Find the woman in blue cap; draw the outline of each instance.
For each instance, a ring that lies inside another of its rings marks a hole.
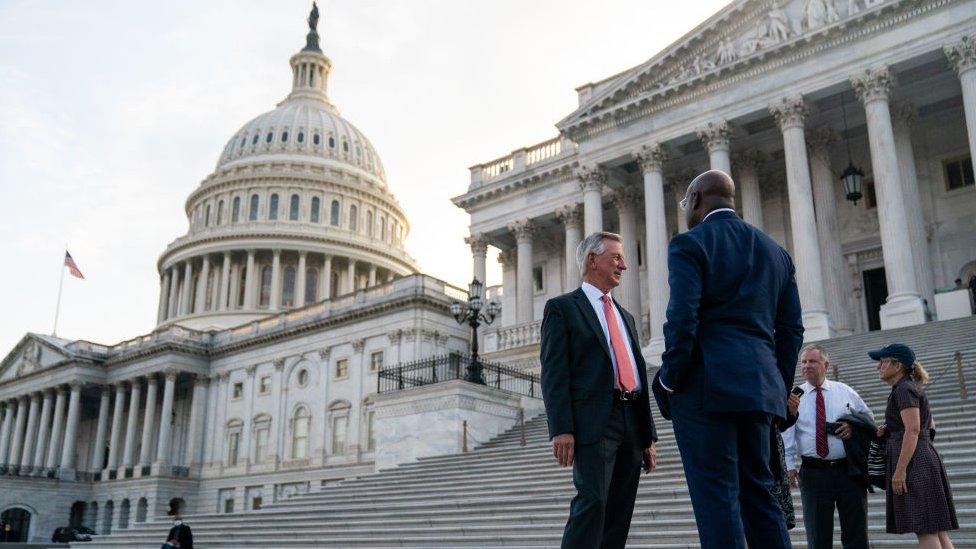
[[[898,534],[915,533],[922,549],[945,549],[954,548],[947,531],[959,528],[949,483],[942,460],[932,444],[929,427],[933,424],[927,397],[922,387],[929,379],[928,374],[917,361],[911,348],[901,344],[892,344],[868,354],[872,359],[878,361],[877,367],[880,379],[892,386],[885,413],[885,426],[879,429],[879,436],[886,438],[885,450],[887,483],[886,496],[886,532]]]

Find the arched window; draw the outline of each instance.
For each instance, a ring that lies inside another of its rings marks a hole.
[[[268,307],[270,303],[272,276],[272,269],[270,266],[266,266],[261,269],[261,281],[259,307]]]
[[[217,216],[216,223],[218,226],[222,224],[223,220],[222,221],[222,217],[224,206],[224,202],[225,201],[221,200],[218,202],[217,211]]]
[[[259,136],[257,133],[253,136],[252,143],[252,145],[256,144],[258,142]]]
[[[269,205],[268,218],[271,220],[278,220],[278,214],[279,200],[277,194],[272,194],[270,198]]]
[[[366,216],[366,227],[368,237],[373,237],[373,215],[372,211],[367,211]]]
[[[330,148],[335,148],[335,141],[334,137],[330,136],[329,139],[328,143]]]
[[[291,456],[294,459],[305,459],[308,455],[308,445],[310,421],[311,417],[307,408],[301,406],[295,412],[292,421],[292,433]]]
[[[120,505],[119,514],[119,528],[124,529],[128,528],[129,524],[130,516],[130,499],[123,499]]]
[[[136,514],[136,522],[145,522],[147,517],[148,511],[148,503],[147,498],[143,497],[138,500]]]
[[[211,218],[211,206],[208,204],[206,207],[205,222],[205,226],[210,226]]]
[[[287,130],[282,133],[281,140],[284,143],[288,141],[288,137],[289,137]]]
[[[236,224],[239,220],[240,202],[240,197],[236,196],[233,200],[232,205],[232,222]]]
[[[243,136],[241,139],[239,147],[241,149],[243,149],[246,143],[246,136]]]
[[[319,145],[320,143],[320,135],[316,133],[316,134],[313,135],[313,144],[315,145]]]
[[[289,220],[293,221],[297,221],[299,218],[300,200],[299,195],[293,194],[290,199]]]
[[[340,220],[340,206],[338,200],[333,200],[331,204],[330,213],[330,224],[334,226],[339,226]]]
[[[304,141],[304,133],[300,131],[299,132],[297,135],[297,142],[299,143],[303,143]]]
[[[288,265],[284,270],[282,296],[282,307],[294,307],[295,292],[296,272],[295,267]]]
[[[342,145],[343,147],[343,151],[347,153],[349,152],[349,147],[348,140],[347,142],[344,138]]]
[[[266,141],[267,143],[271,143],[273,138],[273,133],[269,131],[266,136]]]
[[[105,505],[103,513],[103,521],[101,530],[99,530],[100,533],[106,535],[111,534],[114,514],[114,502],[110,499]]]
[[[249,220],[257,220],[258,212],[259,198],[257,194],[253,194],[250,199]]]
[[[310,222],[314,223],[318,223],[319,219],[320,199],[317,197],[313,197],[311,203]]]
[[[308,267],[306,270],[306,275],[305,298],[304,303],[307,305],[316,302],[318,281],[318,270],[313,267]]]
[[[351,205],[349,212],[349,229],[353,231],[358,231],[358,210],[356,205]]]

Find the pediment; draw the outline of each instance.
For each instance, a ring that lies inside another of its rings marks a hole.
[[[559,129],[573,138],[578,127],[602,121],[623,109],[628,110],[647,103],[667,101],[700,83],[718,80],[762,63],[771,56],[852,28],[852,23],[881,14],[910,0],[736,0],[646,62],[620,74],[590,86],[590,97],[581,103],[579,108],[557,124]]]
[[[27,334],[21,340],[0,363],[0,383],[26,376],[38,371],[44,370],[71,357],[61,346],[61,340],[56,338],[41,336],[34,334]]]

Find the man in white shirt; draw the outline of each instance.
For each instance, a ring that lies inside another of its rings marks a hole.
[[[838,422],[839,417],[854,413],[865,414],[873,419],[873,414],[858,394],[844,383],[827,379],[826,374],[829,364],[829,354],[819,344],[807,345],[802,351],[800,361],[802,374],[807,381],[800,386],[804,392],[799,400],[797,422],[783,434],[790,485],[797,486],[798,476],[808,545],[811,549],[832,548],[834,507],[840,515],[842,545],[846,549],[867,549],[867,488],[848,472],[844,441],[853,435],[852,426],[846,422]]]

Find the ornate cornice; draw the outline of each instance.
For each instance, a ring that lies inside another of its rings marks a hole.
[[[776,120],[782,131],[792,128],[803,128],[804,122],[808,112],[805,102],[801,96],[796,96],[785,98],[778,102],[770,105],[769,110]]]
[[[945,54],[956,73],[961,76],[963,73],[976,68],[976,40],[971,36],[963,36],[961,41],[955,44],[947,45],[943,49]]]
[[[734,133],[733,129],[725,119],[717,122],[710,122],[704,127],[697,130],[696,134],[701,141],[703,145],[709,153],[718,150],[728,150],[730,146],[730,141]]]
[[[890,72],[887,67],[875,69],[869,69],[860,73],[851,76],[850,81],[858,98],[861,102],[866,104],[875,101],[888,101],[891,90],[895,84],[894,76]]]

